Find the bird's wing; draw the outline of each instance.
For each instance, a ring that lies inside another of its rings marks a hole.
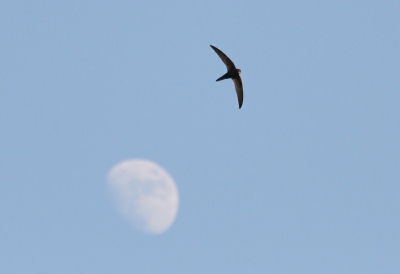
[[[240,76],[234,78],[232,78],[233,82],[234,82],[237,95],[238,98],[239,108],[240,109],[243,103],[243,88],[242,81]]]
[[[226,66],[228,71],[234,68],[235,68],[235,66],[234,64],[222,51],[215,47],[211,45],[210,45],[213,49],[218,55],[224,63]]]

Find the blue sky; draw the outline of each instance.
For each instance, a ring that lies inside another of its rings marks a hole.
[[[0,273],[400,273],[400,19],[400,3],[396,1],[269,1],[136,2],[132,1],[3,1],[0,5],[0,127]],[[133,158],[142,158],[158,163],[172,175],[179,189],[180,205],[176,222],[163,234],[154,237],[135,230],[120,217],[110,201],[106,186],[106,173],[118,162]],[[244,90],[244,106],[239,110],[232,80],[214,81],[227,70],[209,44],[223,50],[242,71]]]

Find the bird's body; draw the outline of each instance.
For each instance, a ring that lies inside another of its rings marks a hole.
[[[241,70],[236,68],[233,62],[221,51],[217,48],[211,45],[210,45],[213,49],[218,55],[227,67],[227,73],[222,76],[215,81],[220,81],[222,80],[231,78],[234,82],[237,95],[238,99],[239,107],[240,109],[243,103],[243,88],[242,81],[240,76]]]

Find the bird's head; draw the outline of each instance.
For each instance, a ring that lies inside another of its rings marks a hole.
[[[237,69],[238,74],[242,73],[241,72],[241,70],[239,69]]]

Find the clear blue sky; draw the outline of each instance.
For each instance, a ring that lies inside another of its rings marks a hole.
[[[1,1],[0,9],[0,273],[364,273],[400,274],[400,1],[120,1]],[[120,217],[112,205],[106,186],[106,173],[118,162],[132,158],[141,158],[156,162],[170,173],[179,188],[180,206],[176,221],[168,231],[158,236],[147,235],[135,230]],[[227,70],[209,44],[217,46],[229,56],[242,71],[244,102],[240,111],[232,81],[215,82]]]

